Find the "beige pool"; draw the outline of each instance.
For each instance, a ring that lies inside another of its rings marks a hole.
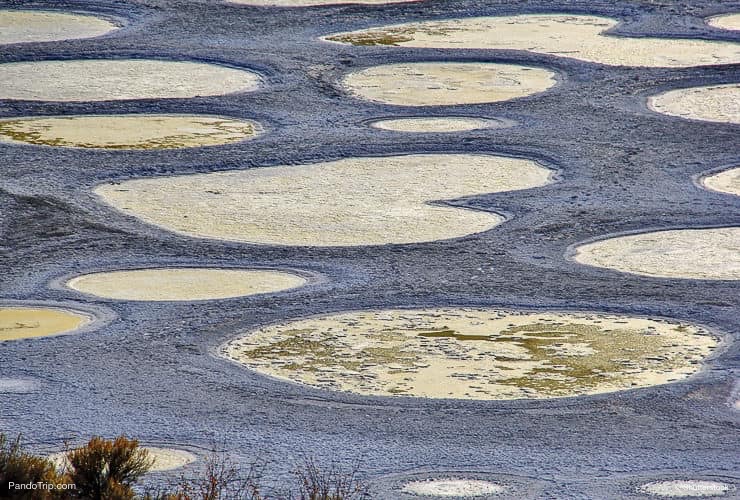
[[[0,99],[44,101],[94,101],[169,98],[186,98],[254,91],[260,86],[261,78],[254,72],[206,63],[140,59],[92,59],[88,60],[17,62],[0,64]]]
[[[555,73],[545,69],[525,66],[494,63],[456,62],[420,62],[380,65],[349,73],[342,81],[343,88],[355,97],[388,104],[404,106],[423,106],[490,103],[510,100],[543,92],[556,84]]]
[[[164,149],[222,145],[247,140],[255,137],[262,132],[262,127],[254,121],[202,115],[128,114],[118,115],[87,115],[44,117],[23,117],[0,120],[0,141],[64,147],[113,149]]]
[[[357,45],[375,45],[430,48],[519,50],[576,59],[608,65],[656,67],[684,67],[721,64],[732,64],[740,62],[740,43],[680,38],[626,37],[605,33],[619,24],[619,20],[603,17],[566,14],[537,14],[511,16],[460,18],[436,21],[426,21],[392,25],[329,35],[323,39],[333,42]]]
[[[727,30],[740,30],[740,13],[734,13],[732,14],[726,14],[712,17],[707,19],[707,24],[714,27]]]
[[[105,19],[90,15],[38,10],[20,10],[0,9],[0,44],[56,41],[63,40],[89,38],[103,35],[118,29],[116,25]]]
[[[740,84],[725,84],[672,90],[650,97],[647,105],[656,112],[683,118],[716,122],[740,123]]]
[[[713,191],[739,196],[740,196],[740,167],[736,167],[711,175],[707,176],[701,179],[701,184],[706,188]]]
[[[666,230],[615,237],[577,246],[574,258],[576,262],[592,266],[612,269],[629,273],[654,277],[720,280],[740,280],[740,227],[726,227],[723,228]]]
[[[43,307],[9,306],[0,306],[0,342],[6,341],[51,336],[67,333],[77,330],[92,322],[92,317],[83,313],[64,309]]]
[[[684,323],[617,315],[576,313],[535,313],[469,308],[437,308],[431,309],[364,311],[342,313],[304,319],[268,326],[249,332],[225,346],[223,352],[226,357],[262,374],[323,389],[378,396],[405,396],[488,400],[533,398],[540,399],[598,394],[668,383],[686,378],[700,369],[701,363],[719,343],[703,328]]]
[[[420,133],[447,133],[462,132],[490,128],[503,128],[511,126],[511,122],[503,120],[497,120],[480,118],[460,117],[407,117],[405,118],[387,119],[374,121],[370,125],[375,128],[399,132]]]
[[[256,168],[238,171],[146,178],[98,186],[94,191],[105,202],[148,223],[189,236],[262,244],[321,246],[348,246],[422,242],[460,237],[488,230],[505,220],[498,214],[440,204],[435,201],[486,193],[511,191],[543,186],[552,182],[552,171],[530,160],[480,154],[425,154],[397,156],[356,158],[304,165]]]
[[[209,268],[153,268],[149,269],[125,270],[87,274],[73,278],[65,284],[70,288],[88,294],[111,299],[147,301],[184,301],[220,299],[283,291],[302,286],[308,282],[305,278],[291,273],[267,270],[217,269]]]

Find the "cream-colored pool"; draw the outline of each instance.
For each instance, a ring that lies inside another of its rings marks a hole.
[[[0,306],[0,342],[6,341],[51,336],[71,332],[91,323],[93,317],[80,312],[63,309],[43,307],[9,306]]]
[[[257,90],[261,80],[257,73],[213,64],[203,63],[140,59],[92,59],[86,60],[17,62],[0,64],[0,99],[47,101],[95,101],[137,99],[178,98],[218,95]]]
[[[503,128],[511,126],[510,122],[504,121],[480,118],[460,117],[406,117],[408,118],[387,119],[375,121],[371,123],[372,127],[380,129],[400,132],[423,133],[446,133],[461,132],[489,128]]]
[[[556,84],[555,73],[542,68],[494,63],[458,62],[422,62],[380,65],[347,74],[342,81],[343,88],[356,97],[388,104],[407,106],[423,106],[469,104],[499,102],[540,93]]]
[[[164,149],[222,145],[246,140],[256,137],[262,130],[262,126],[252,121],[202,115],[127,114],[123,115],[87,115],[44,117],[24,117],[0,120],[0,141],[62,147],[117,149]]]
[[[728,14],[716,16],[707,19],[707,24],[714,27],[727,30],[740,30],[740,13],[734,13],[732,14]]]
[[[740,196],[740,167],[736,167],[702,178],[700,183],[706,188],[713,191]]]
[[[679,38],[660,38],[615,36],[604,33],[619,24],[619,20],[596,16],[564,14],[536,14],[498,17],[479,17],[417,22],[386,26],[335,34],[324,37],[328,41],[357,45],[376,45],[431,48],[518,50],[578,59],[608,65],[658,67],[683,67],[740,63],[740,43]]]
[[[118,29],[116,25],[109,21],[95,16],[51,11],[31,10],[20,10],[0,9],[0,44],[54,41],[95,37],[100,36]]]
[[[205,268],[154,268],[150,269],[126,270],[87,274],[71,279],[66,283],[69,288],[88,294],[113,299],[147,301],[185,301],[219,299],[278,292],[302,286],[308,281],[304,278],[292,273],[267,270],[217,269]]]
[[[648,103],[649,107],[659,113],[685,118],[717,122],[740,123],[740,84],[725,84],[672,90],[649,98]]]
[[[588,395],[656,385],[683,379],[699,370],[704,359],[718,344],[708,331],[690,324],[616,315],[576,313],[535,313],[466,308],[441,308],[437,309],[362,311],[308,318],[260,328],[228,343],[224,348],[224,356],[263,374],[319,388],[375,396],[406,396],[489,400],[531,398],[538,399]]]
[[[462,498],[476,497],[501,494],[505,491],[504,487],[492,482],[479,480],[465,479],[432,479],[428,480],[415,481],[407,483],[401,490],[405,493],[427,497]]]
[[[460,237],[488,230],[505,220],[498,214],[438,204],[432,202],[479,194],[518,190],[542,186],[551,182],[552,171],[530,160],[480,154],[423,154],[385,157],[352,158],[308,165],[255,168],[247,170],[139,179],[98,186],[95,191],[103,201],[124,212],[166,229],[191,236],[261,244],[316,246],[347,246],[423,242]]]
[[[592,266],[612,269],[629,273],[654,277],[720,280],[740,280],[740,227],[726,227],[724,228],[667,230],[615,237],[578,246],[574,258],[576,262]]]

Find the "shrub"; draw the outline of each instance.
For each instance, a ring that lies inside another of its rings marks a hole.
[[[348,471],[344,470],[333,464],[327,469],[321,469],[313,458],[305,457],[301,465],[294,470],[294,474],[299,484],[298,499],[303,500],[365,500],[370,498],[369,489],[358,477],[359,463],[352,469]]]
[[[130,440],[123,435],[113,440],[107,440],[100,437],[93,437],[86,446],[72,450],[67,452],[68,465],[66,474],[70,481],[76,485],[75,497],[93,500],[130,500],[134,498],[133,486],[153,465],[153,459],[149,459],[147,450],[139,448],[138,440]]]
[[[254,464],[250,466],[246,475],[224,454],[214,452],[206,459],[204,471],[200,477],[190,480],[182,478],[176,488],[175,493],[159,496],[159,500],[229,500],[233,499],[244,500],[265,500],[260,492],[261,488],[260,483],[263,468]]]
[[[58,474],[53,463],[49,460],[24,452],[21,446],[21,436],[17,437],[14,441],[10,442],[4,434],[0,433],[0,497],[4,498],[17,499],[45,500],[64,497],[61,492],[38,489],[32,490],[18,490],[10,487],[10,483],[21,484],[37,483],[60,484],[70,481]]]

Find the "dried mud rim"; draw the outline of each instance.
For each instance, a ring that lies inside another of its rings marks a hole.
[[[535,498],[545,487],[548,482],[536,478],[491,472],[470,470],[434,470],[428,469],[415,472],[394,473],[383,476],[372,481],[373,491],[385,498],[394,498],[408,500],[415,500],[423,497],[428,498],[474,498],[478,500],[507,498],[528,499]],[[497,486],[502,489],[494,493],[482,493],[477,496],[473,496],[469,493],[459,496],[433,496],[428,493],[424,494],[417,494],[403,490],[407,485],[438,481],[452,481],[450,480],[467,481],[473,484],[485,484]]]
[[[713,479],[684,479],[672,478],[670,479],[658,480],[645,483],[637,488],[637,492],[655,497],[664,498],[674,498],[723,497],[737,490],[736,486],[730,483]]]
[[[722,281],[732,281],[740,279],[740,226],[721,227],[662,229],[608,235],[572,245],[566,253],[566,257],[578,264],[630,274],[655,278],[690,279]]]
[[[85,294],[108,299],[131,301],[157,301],[155,302],[217,300],[285,292],[306,286],[309,282],[309,278],[291,270],[252,268],[157,267],[155,268],[123,269],[96,272],[80,275],[67,280],[64,284],[67,288]]]
[[[209,115],[183,114],[114,114],[110,115],[74,115],[33,117],[29,116],[0,119],[0,142],[58,147],[104,149],[170,149],[226,145],[255,139],[265,131],[260,124],[251,120]]]
[[[0,9],[0,45],[22,43],[33,43],[98,38],[119,30],[122,23],[118,22],[114,23],[109,19],[98,14],[90,12],[65,12],[52,10],[11,9]]]
[[[509,128],[516,126],[516,122],[507,119],[482,117],[464,116],[406,116],[375,119],[364,122],[372,128],[394,132],[411,133],[455,133],[489,129],[491,130]]]
[[[142,446],[141,449],[145,449],[149,454],[149,458],[154,460],[154,464],[149,471],[150,473],[163,472],[182,468],[192,463],[197,461],[197,457],[191,453],[185,450],[174,448],[147,446]],[[55,465],[57,469],[62,469],[68,467],[69,463],[66,457],[66,452],[58,452],[45,457]]]
[[[37,304],[24,304],[0,304],[0,343],[22,340],[77,334],[87,330],[96,323],[96,317],[90,312],[62,306]]]
[[[719,336],[698,325],[660,318],[646,318],[630,315],[544,311],[535,312],[473,307],[363,310],[316,316],[273,324],[247,332],[221,346],[221,355],[268,378],[333,392],[372,396],[397,396],[436,399],[489,400],[534,400],[597,395],[678,382],[697,374],[721,344]]]

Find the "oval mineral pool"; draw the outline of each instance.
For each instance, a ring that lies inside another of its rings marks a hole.
[[[408,118],[387,119],[375,121],[371,123],[372,127],[380,129],[400,132],[421,133],[446,133],[461,132],[488,128],[492,129],[499,128],[505,128],[511,126],[511,122],[500,120],[478,118],[460,117],[406,117]]]
[[[92,322],[92,318],[84,313],[65,309],[41,307],[9,306],[1,306],[0,311],[0,342],[5,341],[32,338],[51,336],[67,333],[77,330]]]
[[[720,85],[688,88],[673,90],[648,98],[648,106],[653,110],[660,113],[683,118],[716,122],[740,123],[740,84]]]
[[[654,277],[720,280],[740,280],[740,227],[726,227],[724,228],[665,230],[615,237],[581,245],[576,248],[574,259],[577,263],[635,274]]]
[[[484,496],[499,494],[505,491],[505,488],[499,485],[488,481],[468,479],[430,479],[432,480],[415,481],[407,483],[401,490],[402,492],[414,495],[429,497],[441,497],[466,498]]]
[[[495,213],[430,203],[434,201],[486,193],[511,191],[546,185],[551,182],[551,171],[530,160],[486,155],[431,154],[382,157],[354,158],[308,165],[255,168],[249,170],[140,179],[98,186],[95,191],[105,202],[146,222],[190,236],[263,244],[321,246],[347,246],[421,242],[459,237],[488,230],[504,221],[503,217]]]
[[[91,15],[73,14],[50,11],[24,10],[16,10],[2,9],[0,13],[0,44],[53,41],[96,37],[118,29],[116,25],[104,19]]]
[[[707,19],[707,24],[714,27],[721,29],[730,30],[740,30],[740,13],[734,13],[732,14],[728,14],[716,16],[711,17]]]
[[[101,297],[122,300],[153,301],[190,301],[229,298],[275,292],[287,290],[305,285],[307,280],[300,276],[291,273],[268,270],[218,269],[202,268],[156,268],[152,269],[126,270],[88,274],[71,279],[67,283],[68,287],[80,292]]]
[[[730,492],[735,490],[734,486],[723,482],[702,480],[668,480],[648,483],[639,488],[642,493],[663,497],[679,498],[700,497],[723,496]]]
[[[261,78],[254,72],[205,63],[136,59],[123,59],[117,60],[96,59],[86,60],[19,62],[0,64],[0,99],[47,101],[92,101],[169,98],[186,98],[252,91],[258,88]]]
[[[180,115],[128,114],[126,115],[87,115],[48,117],[24,117],[0,120],[0,141],[24,143],[38,145],[84,148],[125,149],[165,149],[220,145],[242,141],[253,138],[262,131],[260,125],[252,121],[202,115]]]
[[[740,167],[736,167],[702,178],[700,183],[707,189],[718,192],[740,196]]]
[[[393,105],[418,106],[449,105],[499,102],[540,93],[556,84],[555,73],[541,68],[494,63],[456,62],[426,62],[391,64],[371,67],[347,75],[342,82],[343,87],[356,97]]]
[[[438,309],[360,311],[308,318],[260,328],[228,343],[223,350],[225,356],[262,374],[319,388],[377,396],[405,396],[486,400],[555,398],[596,394],[656,385],[686,378],[700,369],[700,363],[718,344],[708,331],[696,326],[664,320],[602,314],[570,313],[537,313],[465,308],[442,308]]]
[[[578,59],[602,64],[613,65],[659,67],[684,67],[706,65],[740,63],[740,43],[679,38],[626,37],[610,35],[605,32],[620,23],[615,19],[593,16],[565,14],[497,16],[406,23],[330,35],[323,38],[328,41],[357,45],[377,45],[429,48],[518,50]]]

